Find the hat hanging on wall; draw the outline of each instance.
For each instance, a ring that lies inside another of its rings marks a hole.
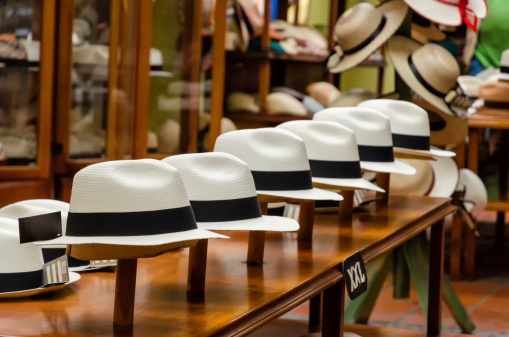
[[[476,31],[477,19],[485,19],[488,13],[488,8],[486,0],[404,0],[409,7],[422,16],[436,23],[449,26],[460,26],[463,21],[473,30]],[[468,16],[474,17],[474,22],[472,22]]]
[[[399,159],[403,162],[410,165],[416,169],[416,175],[406,175],[396,174],[390,177],[390,195],[407,195],[426,196],[431,190],[434,183],[434,175],[432,167],[427,160],[411,159]]]
[[[313,182],[340,187],[344,187],[358,189],[366,189],[375,191],[384,192],[384,190],[362,178],[359,154],[354,131],[337,123],[325,121],[290,121],[277,126],[277,128],[281,128],[292,132],[304,140],[311,169],[312,177]]]
[[[212,238],[225,238],[224,236],[198,228],[178,170],[160,161],[149,159],[131,160],[109,161],[91,165],[79,171],[74,177],[66,233],[60,237],[49,241],[36,241],[37,245],[58,244],[76,245],[83,244],[101,244],[123,246],[156,246],[192,240]]]
[[[446,198],[451,197],[457,185],[459,177],[459,171],[456,163],[454,159],[449,157],[440,157],[435,161],[427,161],[431,166],[433,170],[434,177],[434,181],[433,186],[431,190],[428,194],[428,196],[440,198]],[[436,149],[436,147],[431,147]]]
[[[397,72],[411,89],[418,95],[444,112],[451,115],[459,114],[452,109],[454,100],[458,97],[457,86],[457,80],[460,75],[460,69],[458,63],[452,54],[442,47],[435,44],[430,44],[422,45],[416,41],[403,36],[394,36],[389,41],[387,45],[389,54]]]
[[[261,128],[259,129],[247,129],[230,132],[219,136],[216,141],[214,151],[230,153],[248,164],[254,179],[258,194],[303,200],[344,200],[341,196],[335,193],[319,189],[313,188],[311,172],[304,141],[292,132],[286,130],[273,128]]]
[[[242,230],[275,231],[294,231],[299,229],[299,224],[294,220],[288,218],[267,216],[262,216],[253,178],[247,164],[236,157],[227,153],[217,152],[213,153],[187,154],[168,157],[162,161],[177,168],[181,176],[192,207],[199,228],[213,230]]]
[[[456,190],[465,192],[464,203],[466,210],[470,213],[473,218],[476,218],[480,213],[484,211],[487,205],[488,199],[487,191],[485,186],[483,182],[479,177],[479,176],[472,171],[464,168],[459,171],[459,178]]]
[[[406,15],[408,8],[402,0],[389,0],[376,7],[367,2],[362,2],[354,6],[343,13],[336,23],[334,29],[334,39],[336,43],[327,62],[327,68],[332,73],[338,73],[354,67],[366,59],[379,48],[395,33],[402,23]]]
[[[43,258],[41,248],[29,243],[20,244],[20,240],[16,220],[5,218],[0,218],[0,298],[26,297],[55,291],[60,289],[79,280],[81,275],[73,272],[69,272],[69,280],[67,283],[44,287],[43,270]]]
[[[377,99],[363,102],[358,105],[359,107],[370,108],[374,109],[387,116],[390,120],[394,152],[427,156],[454,157],[455,153],[451,151],[437,150],[430,148],[430,127],[428,113],[417,105],[409,102],[394,100]]]
[[[438,41],[442,41],[446,39],[446,34],[440,30],[437,26],[427,19],[415,13],[416,14],[412,14],[412,23],[411,27],[412,33],[412,37],[422,43],[425,43],[419,39],[423,38],[427,40]]]
[[[30,200],[27,200],[8,205],[0,209],[0,217],[9,218],[15,220],[16,228],[17,231],[17,222],[19,218],[35,216],[56,212],[61,212],[62,228],[62,233],[65,235],[69,207],[68,203],[56,200],[44,199],[34,199]],[[61,246],[54,246],[42,247],[42,251],[44,262],[46,263],[59,257],[65,255],[67,246],[63,245]],[[83,261],[68,256],[69,269],[72,271],[80,271],[99,268],[101,266],[92,266],[89,261]]]
[[[315,114],[313,120],[330,121],[339,123],[354,131],[355,133],[358,146],[362,169],[375,172],[408,174],[411,175],[415,174],[416,170],[410,166],[394,159],[393,145],[389,118],[377,111],[369,108],[351,107],[345,108],[329,108]]]

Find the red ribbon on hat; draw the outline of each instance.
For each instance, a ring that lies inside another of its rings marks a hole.
[[[457,6],[461,15],[462,19],[469,28],[475,32],[477,32],[477,28],[478,18],[476,14],[472,9],[468,8],[469,0],[459,0],[459,3],[453,3],[447,0],[435,0],[438,2],[453,6]],[[474,17],[474,21],[472,24],[472,22],[468,16],[468,14],[472,15]]]

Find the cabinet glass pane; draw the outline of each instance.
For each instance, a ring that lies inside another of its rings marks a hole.
[[[0,165],[21,166],[36,166],[37,156],[39,105],[39,65],[42,6],[42,0],[2,0],[0,4]],[[47,132],[45,129],[39,132]]]

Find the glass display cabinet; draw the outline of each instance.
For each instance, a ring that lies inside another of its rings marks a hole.
[[[56,0],[1,0],[0,5],[0,207],[8,203],[30,198],[51,197],[51,189],[50,179],[52,100],[54,61]]]

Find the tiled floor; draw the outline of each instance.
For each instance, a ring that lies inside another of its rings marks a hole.
[[[476,267],[477,279],[473,281],[465,281],[453,282],[454,288],[476,327],[474,334],[479,336],[500,337],[505,336],[509,337],[509,239],[502,251],[495,251],[493,246],[494,220],[494,213],[485,213],[482,217],[479,228],[482,236],[477,243]],[[392,299],[392,277],[388,277],[368,324],[415,329],[425,329],[425,316],[420,307],[415,289],[412,286],[409,299]],[[305,325],[302,321],[306,321],[309,309],[307,302],[284,316],[280,323],[273,324],[273,332],[284,326],[285,336],[298,336],[305,332]],[[444,307],[444,320],[449,332],[461,332],[445,305]],[[254,336],[277,336],[281,334],[272,334],[269,325],[265,330],[255,333]],[[295,319],[295,330],[290,330],[288,323]],[[509,236],[509,227],[506,232]]]

